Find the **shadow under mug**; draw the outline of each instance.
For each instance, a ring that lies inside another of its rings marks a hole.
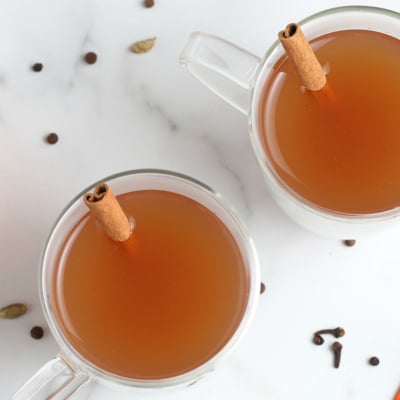
[[[85,189],[72,200],[62,212],[51,231],[42,256],[40,268],[39,292],[43,310],[51,331],[60,348],[59,355],[44,366],[13,395],[12,400],[43,400],[48,399],[61,400],[73,398],[75,393],[84,387],[92,380],[100,381],[107,385],[129,388],[161,390],[171,387],[180,387],[192,384],[208,372],[212,371],[233,349],[246,331],[255,312],[259,296],[260,282],[258,258],[254,245],[243,224],[223,197],[206,185],[188,176],[168,171],[150,169],[152,170],[133,170],[117,174],[101,180],[110,186],[115,195],[141,190],[160,190],[179,194],[191,199],[205,207],[225,226],[232,236],[243,260],[248,289],[242,317],[233,334],[218,352],[202,364],[194,369],[177,376],[159,379],[135,379],[116,375],[95,365],[78,352],[66,337],[61,328],[55,312],[52,284],[60,249],[71,231],[88,211],[82,200],[83,195],[93,190],[98,182]]]
[[[201,32],[193,32],[180,56],[180,62],[190,73],[221,98],[247,116],[252,146],[270,192],[278,205],[292,220],[308,230],[322,236],[344,239],[355,238],[397,225],[400,217],[400,207],[381,212],[366,214],[349,214],[331,211],[312,203],[291,189],[279,176],[265,153],[260,133],[259,118],[259,107],[264,85],[273,72],[274,65],[285,55],[284,50],[278,39],[272,45],[262,59],[221,38]],[[364,6],[346,6],[330,9],[317,13],[299,22],[306,37],[310,40],[331,32],[351,29],[372,30],[400,39],[400,14],[386,9]]]

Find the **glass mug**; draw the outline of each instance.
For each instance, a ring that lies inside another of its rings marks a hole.
[[[193,32],[180,57],[180,63],[193,75],[216,94],[247,116],[253,149],[272,196],[284,212],[294,221],[308,230],[323,236],[343,239],[356,237],[394,226],[398,223],[400,212],[399,205],[374,211],[359,212],[334,210],[311,201],[287,184],[277,171],[264,146],[261,130],[260,104],[263,100],[265,85],[270,84],[270,93],[276,88],[270,82],[278,65],[285,56],[284,50],[278,39],[270,48],[262,59],[218,37],[200,32]],[[400,14],[392,11],[379,8],[363,6],[346,6],[326,10],[310,16],[299,23],[307,39],[311,41],[329,33],[347,30],[359,30],[380,32],[400,40]],[[268,94],[272,104],[275,99],[273,94]],[[276,86],[280,85],[276,77]],[[289,109],[287,118],[291,118]],[[297,149],[297,156],[302,156]],[[330,66],[322,65],[324,69]],[[273,121],[268,123],[273,127]],[[270,121],[276,116],[272,115]]]
[[[225,282],[216,281],[215,288],[211,289],[215,292],[214,302],[207,300],[208,307],[203,310],[206,317],[214,312],[210,312],[210,307],[221,310],[218,319],[227,319],[224,323],[227,330],[214,349],[214,354],[209,353],[192,368],[172,376],[167,376],[144,378],[120,374],[108,368],[108,365],[98,365],[79,348],[80,344],[69,337],[70,333],[66,332],[64,319],[69,318],[72,312],[65,316],[66,312],[63,308],[67,302],[61,306],[56,304],[56,297],[60,297],[60,293],[68,290],[66,284],[56,293],[54,287],[59,288],[59,282],[70,278],[65,278],[67,273],[57,271],[68,268],[59,266],[71,252],[70,250],[90,221],[84,225],[80,225],[82,221],[88,221],[88,210],[82,199],[83,195],[94,189],[94,184],[75,197],[63,211],[56,222],[50,234],[43,253],[41,261],[39,290],[41,302],[47,322],[54,337],[60,348],[60,352],[58,356],[43,366],[11,399],[16,400],[42,400],[50,398],[59,400],[72,398],[74,393],[85,387],[87,383],[93,380],[102,382],[108,385],[146,391],[150,389],[158,391],[162,389],[187,386],[195,382],[205,374],[213,370],[219,362],[228,355],[243,336],[248,327],[255,312],[259,295],[260,282],[258,258],[252,241],[242,223],[222,196],[204,184],[190,177],[169,171],[159,170],[133,170],[111,176],[101,181],[107,183],[116,196],[131,192],[139,193],[154,192],[156,200],[146,200],[141,207],[149,201],[156,201],[157,207],[164,208],[165,198],[160,203],[158,196],[162,193],[177,195],[183,200],[175,211],[181,214],[181,208],[203,210],[199,218],[199,225],[181,228],[192,233],[201,249],[204,233],[198,234],[204,219],[211,218],[214,225],[207,230],[205,234],[212,234],[211,238],[216,238],[215,232],[225,232],[231,243],[227,251],[232,253],[232,257],[241,260],[240,272],[236,272],[234,263],[226,262],[225,267],[219,267],[221,260],[214,261],[214,257],[219,257],[219,247],[212,255],[215,269],[229,273],[229,279]],[[180,292],[180,288],[175,285],[190,286],[190,293],[186,295],[187,301],[180,299],[180,303],[193,303],[191,298],[196,296],[202,300],[205,295],[200,296],[193,281],[179,280],[179,276],[174,276],[170,283],[163,275],[162,288],[174,285],[174,292]],[[225,293],[231,279],[235,279],[239,282],[231,293],[243,300],[240,308],[225,318],[227,305],[223,302],[221,293]],[[134,246],[132,251],[134,255],[140,256],[143,234],[139,235],[139,219],[134,217],[136,221],[136,226],[131,236]],[[204,257],[202,252],[201,257],[197,254],[193,254],[188,259],[188,266],[199,265],[206,270],[208,259]],[[72,297],[76,302],[76,296],[80,297],[78,280],[72,282]],[[97,225],[102,240],[107,240],[114,251],[116,243],[106,237]],[[87,265],[78,257],[78,268],[79,278],[86,273],[79,274],[83,265]],[[93,275],[88,275],[90,291],[94,293],[97,288],[91,283]],[[202,341],[208,341],[205,331],[196,332],[196,336],[200,336]],[[191,340],[185,339],[186,330],[178,337],[186,340],[186,346],[192,344]],[[104,320],[104,328],[108,330],[116,329]],[[77,316],[83,319],[83,323],[87,325],[88,314]],[[154,357],[160,358],[168,354],[168,348],[166,353],[157,353]],[[165,298],[155,307],[161,307],[167,302]],[[176,319],[179,324],[185,324],[180,319],[185,319],[185,315]],[[157,279],[151,278],[150,284],[153,288]],[[175,335],[175,325],[172,325],[171,337]],[[197,265],[193,260],[193,256],[201,260]],[[145,296],[143,301],[146,306],[150,300]],[[108,292],[101,291],[101,296],[107,297]],[[128,365],[132,362],[131,358],[123,362]],[[180,351],[190,352],[191,346]],[[149,229],[150,237],[153,237],[154,230]],[[178,243],[177,249],[183,248],[184,244]],[[80,302],[77,309],[86,307]],[[94,269],[98,275],[99,268],[97,264]],[[143,317],[148,318],[149,313],[145,311]],[[125,358],[125,348],[120,354]],[[202,271],[195,279],[199,280],[198,276],[205,275]],[[167,234],[173,228],[167,226]],[[78,327],[76,320],[72,330]],[[139,238],[135,240],[135,229]],[[152,332],[148,331],[145,335],[151,336]],[[85,242],[84,251],[87,247],[89,242]],[[136,318],[133,313],[128,319]],[[160,338],[166,332],[159,332]],[[107,340],[100,345],[107,346]],[[177,351],[179,351],[180,342],[178,340]],[[150,364],[149,369],[158,366]],[[93,257],[93,252],[86,252],[92,254],[86,257]],[[171,308],[173,316],[176,308]],[[124,274],[121,279],[128,280]],[[207,330],[213,333],[216,328],[212,329]],[[165,218],[171,218],[170,212]],[[113,281],[117,282],[115,277],[113,272]],[[180,330],[177,324],[176,333]],[[101,331],[97,331],[96,335],[100,335]],[[128,332],[131,339],[132,332]],[[165,263],[161,266],[170,266]],[[174,318],[167,314],[169,319]],[[132,288],[129,293],[130,300]],[[123,326],[123,330],[129,329]],[[192,291],[197,294],[191,295]],[[114,347],[119,344],[113,343]],[[143,216],[142,221],[146,221]],[[135,247],[137,242],[139,247]],[[154,318],[153,313],[150,318]],[[144,226],[144,222],[140,226]]]

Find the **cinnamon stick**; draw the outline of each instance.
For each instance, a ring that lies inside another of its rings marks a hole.
[[[131,226],[128,218],[122,209],[118,201],[108,185],[104,183],[99,183],[94,189],[93,193],[86,193],[83,198],[85,203],[106,234],[115,241],[124,241],[128,239],[131,233]]]
[[[326,77],[321,65],[305,36],[301,28],[298,24],[292,23],[287,26],[285,30],[279,32],[278,37],[286,52],[289,58],[292,62],[303,86],[307,89],[313,91],[321,90],[326,85]]]

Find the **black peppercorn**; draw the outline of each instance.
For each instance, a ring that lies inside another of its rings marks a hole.
[[[32,337],[32,338],[37,339],[41,339],[44,335],[44,331],[42,327],[38,326],[34,326],[31,330],[30,333]]]
[[[55,133],[51,133],[47,135],[46,139],[47,143],[52,144],[53,144],[57,143],[59,138],[57,137],[59,136]]]
[[[97,54],[93,52],[89,52],[85,54],[84,59],[87,64],[92,64],[96,63],[97,59]]]
[[[379,365],[380,361],[379,358],[378,358],[374,356],[375,357],[372,357],[369,359],[369,363],[370,365],[375,366]]]
[[[154,0],[144,0],[144,5],[146,8],[150,8],[154,6]]]
[[[31,69],[35,72],[40,72],[43,68],[43,64],[40,63],[36,63],[32,65]]]

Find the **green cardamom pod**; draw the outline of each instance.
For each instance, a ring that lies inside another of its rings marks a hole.
[[[148,39],[136,42],[130,46],[130,50],[134,53],[141,54],[141,53],[145,53],[151,50],[155,44],[156,38],[157,37],[153,37]]]
[[[10,319],[14,319],[19,317],[26,313],[27,309],[27,305],[20,303],[15,303],[4,307],[0,309],[0,318]]]

